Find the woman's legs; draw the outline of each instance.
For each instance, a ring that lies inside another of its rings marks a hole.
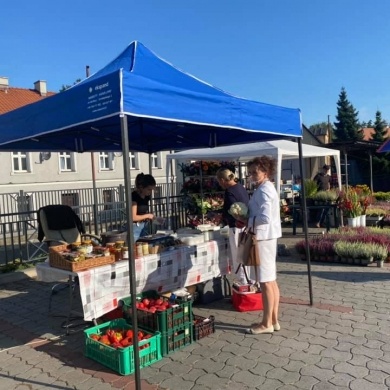
[[[276,264],[277,244],[277,240],[269,240],[265,241],[259,241],[258,246],[261,264],[260,265],[260,284],[262,293],[263,311],[263,317],[261,323],[254,325],[254,329],[260,330],[269,328],[278,323],[278,317],[280,294],[278,285],[276,279]]]

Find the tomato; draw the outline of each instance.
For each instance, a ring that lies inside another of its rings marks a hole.
[[[142,303],[143,303],[145,307],[149,307],[150,303],[150,300],[146,298],[145,297],[142,301]]]
[[[138,331],[138,339],[139,341],[143,339],[144,337],[144,333],[142,331]]]
[[[98,340],[102,343],[106,345],[110,345],[111,343],[108,336],[106,335],[104,335]]]
[[[162,301],[164,300],[160,298],[155,301],[155,305],[158,306],[162,305],[164,301]]]
[[[126,337],[127,338],[123,338],[120,343],[123,347],[126,347],[132,345],[132,342],[130,338]]]
[[[157,309],[155,306],[153,306],[148,309],[150,313],[155,313]]]
[[[126,337],[132,339],[133,337],[133,330],[130,329],[126,331]]]
[[[91,334],[89,337],[94,340],[99,341],[100,337],[99,335],[95,334]]]

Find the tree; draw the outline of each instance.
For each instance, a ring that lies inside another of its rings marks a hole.
[[[344,87],[342,87],[337,104],[337,113],[336,118],[338,122],[335,122],[334,136],[337,141],[348,141],[361,140],[363,137],[358,119],[358,113],[354,107],[349,101]]]
[[[64,85],[64,83],[59,91],[60,92],[62,92],[70,88],[72,86],[70,85]],[[77,79],[73,84],[74,85],[78,84],[80,81],[81,83],[81,79]]]
[[[325,132],[328,128],[328,123],[326,122],[318,122],[320,123],[316,123],[310,126],[309,129],[312,133],[316,135]]]
[[[382,118],[381,113],[378,109],[376,112],[374,127],[375,132],[373,135],[372,139],[376,141],[383,142],[387,136],[387,124]]]

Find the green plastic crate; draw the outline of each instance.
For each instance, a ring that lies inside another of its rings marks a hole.
[[[91,334],[101,334],[105,333],[107,329],[115,329],[128,330],[133,328],[123,319],[116,319],[94,327],[84,330],[85,338],[85,356],[94,360],[117,372],[122,375],[127,375],[131,374],[135,371],[134,356],[134,346],[117,349],[110,347],[90,338]],[[161,350],[161,336],[160,332],[144,332],[152,334],[150,338],[139,342],[139,347],[147,346],[139,351],[140,368],[148,366],[162,359]]]
[[[188,301],[176,300],[176,303],[174,307],[166,309],[165,311],[152,313],[142,310],[137,310],[138,326],[143,329],[165,333],[186,325],[192,324],[193,319],[192,308],[192,301]],[[124,316],[130,324],[132,323],[131,310],[131,297],[128,297],[121,300],[123,306]],[[156,291],[149,291],[137,295],[137,299],[151,298],[155,299],[160,297]]]
[[[178,329],[165,332],[161,334],[161,349],[162,357],[166,355],[181,349],[189,345],[193,342],[193,325],[192,323]]]

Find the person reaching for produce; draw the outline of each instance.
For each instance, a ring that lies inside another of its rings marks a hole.
[[[237,276],[240,282],[246,285],[247,281],[245,277],[244,266],[239,267],[240,263],[237,260],[237,250],[239,233],[243,230],[236,226],[236,221],[229,211],[233,204],[242,203],[244,208],[249,202],[249,196],[247,191],[241,184],[237,183],[234,173],[226,168],[221,168],[216,172],[216,177],[219,184],[225,191],[224,194],[224,202],[222,212],[224,222],[229,226],[229,241],[230,247],[234,270],[235,272],[237,269]]]

